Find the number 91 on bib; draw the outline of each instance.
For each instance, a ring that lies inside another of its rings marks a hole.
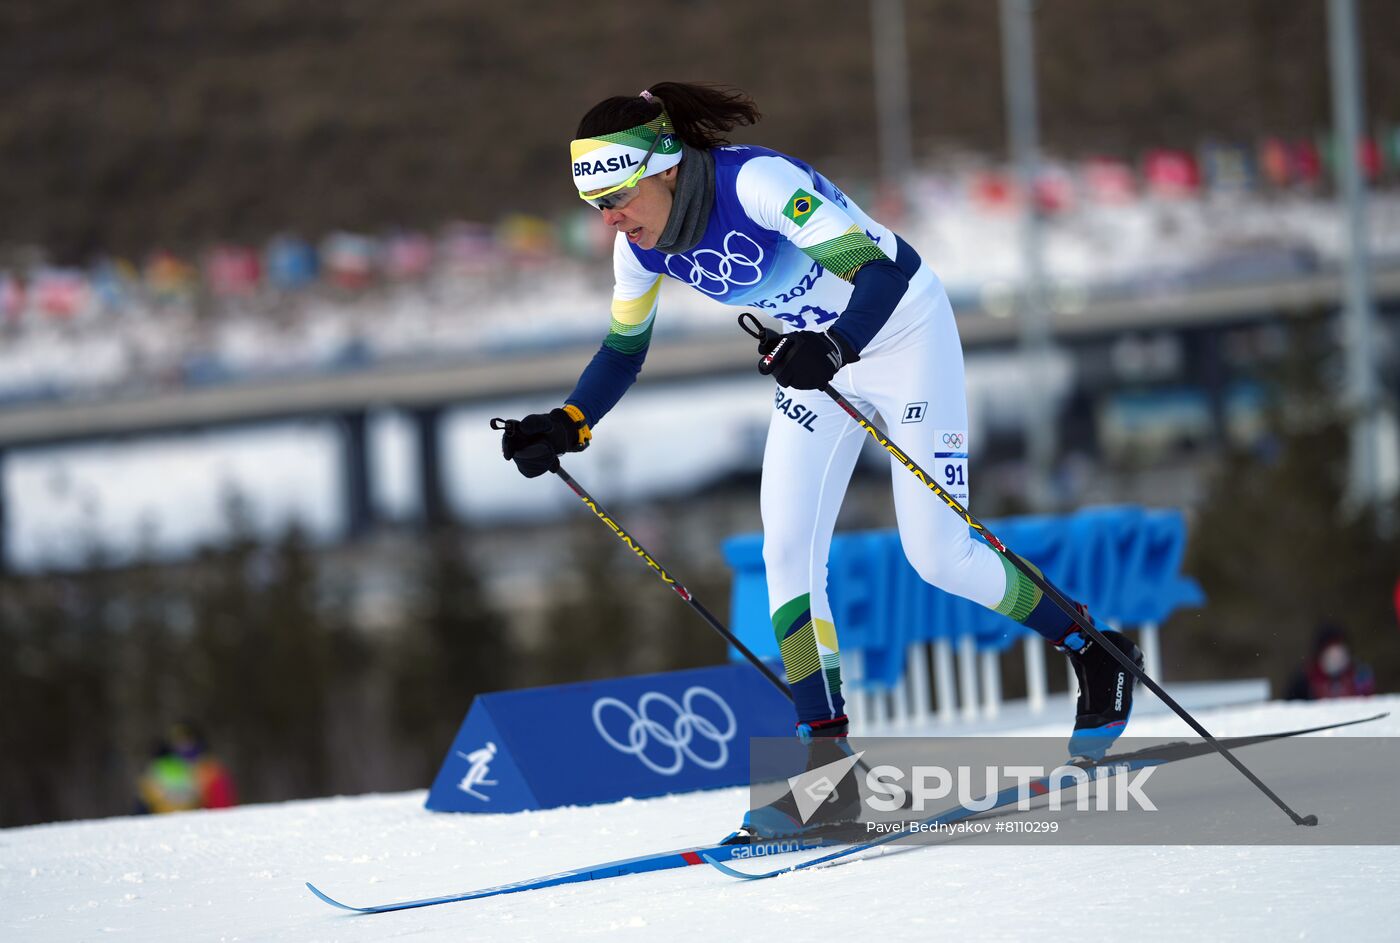
[[[940,485],[952,496],[965,505],[968,501],[968,435],[966,430],[940,429],[935,431],[934,463],[930,471],[935,474]]]

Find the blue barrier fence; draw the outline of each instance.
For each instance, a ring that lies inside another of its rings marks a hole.
[[[989,529],[1014,551],[1041,567],[1046,576],[1068,595],[1087,604],[1097,619],[1132,625],[1160,622],[1178,608],[1201,605],[1205,597],[1196,581],[1178,572],[1185,548],[1186,526],[1180,511],[1101,506],[1062,516],[1027,516],[986,522]],[[1000,651],[1030,633],[1024,626],[972,602],[947,594],[923,581],[905,559],[896,531],[891,530],[836,535],[829,560],[828,593],[842,649],[862,651],[864,683],[878,687],[893,687],[903,675],[908,644],[973,638],[980,651]],[[736,536],[725,542],[724,553],[734,575],[730,625],[737,637],[763,658],[779,656],[770,620],[760,534]]]

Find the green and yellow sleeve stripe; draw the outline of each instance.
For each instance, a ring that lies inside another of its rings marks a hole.
[[[634,354],[646,348],[650,342],[658,301],[661,278],[658,274],[647,293],[633,299],[623,299],[615,297],[612,302],[610,331],[604,342],[606,346],[625,354]]]
[[[803,247],[802,251],[828,271],[847,281],[852,281],[857,270],[867,262],[888,258],[859,225],[853,225],[840,236],[816,244],[810,247]]]

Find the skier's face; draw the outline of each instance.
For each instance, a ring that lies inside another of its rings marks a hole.
[[[638,180],[636,194],[621,207],[602,210],[603,220],[608,227],[626,235],[629,242],[643,249],[654,248],[668,221],[673,201],[677,170],[674,166],[663,172]]]

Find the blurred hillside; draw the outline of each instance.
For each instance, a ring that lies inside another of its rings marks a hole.
[[[605,0],[582,5],[540,0],[527,8],[458,0],[407,0],[389,5],[359,0],[251,0],[218,6],[161,0],[11,0],[0,7],[0,244],[37,243],[76,263],[97,250],[138,253],[157,245],[180,248],[225,238],[257,239],[289,226],[314,235],[338,228],[432,225],[451,218],[495,218],[507,211],[555,212],[570,202],[562,155],[580,114],[596,100],[665,79],[724,81],[749,89],[768,117],[750,138],[816,160],[831,176],[869,176],[876,164],[869,11],[867,4],[624,3]],[[1330,124],[1323,0],[1180,0],[1166,5],[1109,0],[1047,0],[1038,15],[1042,126],[1047,150],[1065,154],[1118,153],[1210,135],[1311,134]],[[916,154],[922,160],[944,149],[1004,150],[998,6],[990,0],[906,0]],[[1362,4],[1369,113],[1400,114],[1400,5],[1369,0]]]

